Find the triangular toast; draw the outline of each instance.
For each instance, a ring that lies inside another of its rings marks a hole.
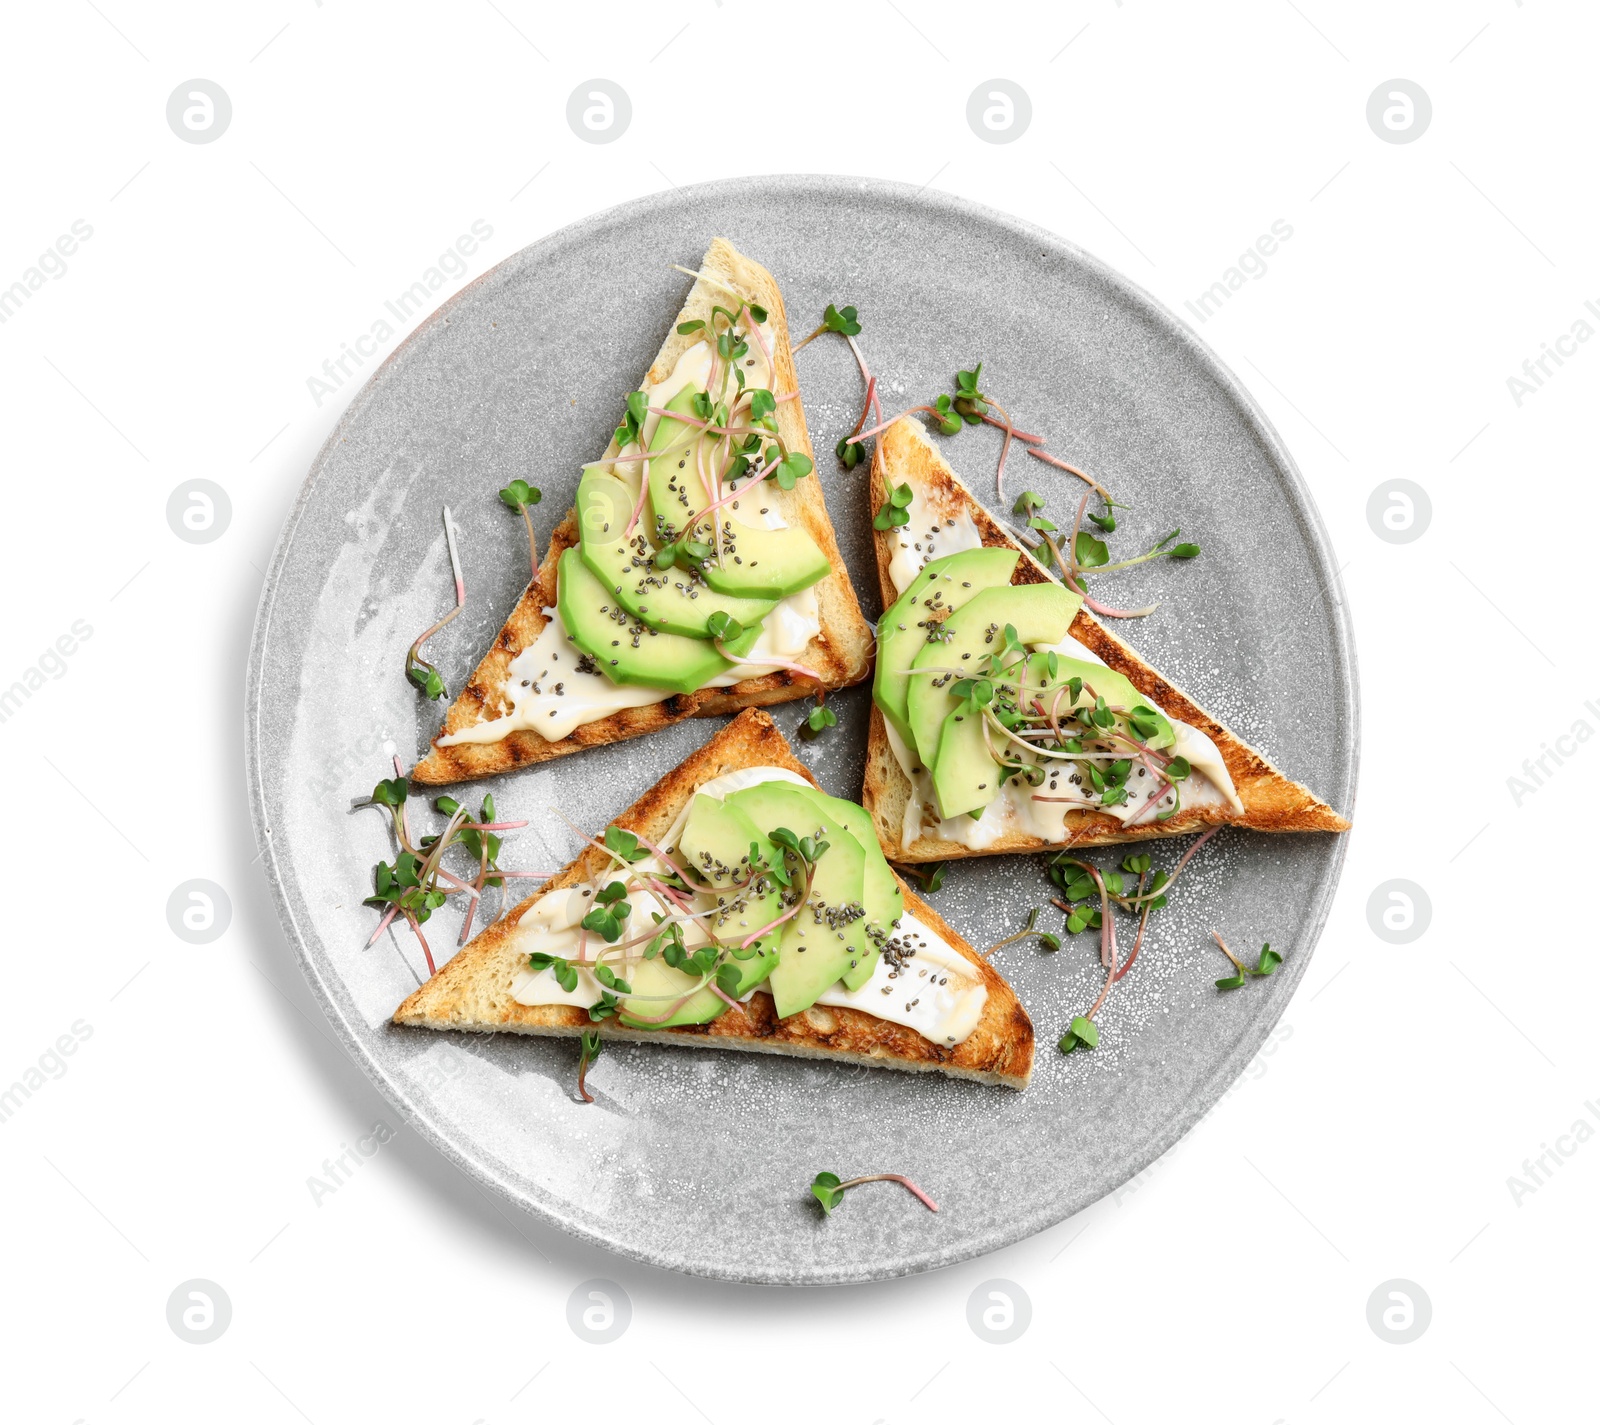
[[[581,726],[560,741],[548,741],[532,730],[516,730],[499,742],[433,746],[410,775],[417,783],[438,784],[491,775],[653,732],[692,716],[724,715],[744,708],[794,700],[816,692],[816,683],[781,670],[729,686],[667,696],[664,701],[626,709]],[[817,476],[800,479],[787,491],[770,482],[762,486],[762,498],[790,525],[805,528],[828,558],[832,572],[815,586],[821,630],[796,661],[817,671],[829,691],[860,681],[871,668],[872,636],[845,570]],[[701,270],[647,376],[653,382],[665,378],[695,337],[677,332],[680,323],[709,321],[714,304],[729,304],[728,286],[767,310],[772,330],[776,394],[799,390],[781,291],[768,271],[716,237],[703,258]],[[512,660],[535,640],[548,622],[544,609],[555,606],[557,566],[561,553],[578,542],[576,511],[570,511],[553,533],[542,565],[468,683],[450,707],[439,737],[502,715],[509,708],[504,692]],[[814,456],[800,398],[779,403],[775,418],[789,449]],[[599,459],[617,454],[615,439]]]
[[[597,878],[609,863],[604,853],[592,845],[534,895],[475,938],[395,1011],[395,1024],[434,1029],[573,1037],[595,1027],[608,1039],[753,1051],[911,1071],[934,1071],[984,1083],[1025,1088],[1033,1068],[1034,1034],[1030,1019],[1008,983],[929,907],[902,884],[906,911],[960,952],[980,972],[987,994],[978,1027],[953,1049],[934,1043],[911,1029],[851,1008],[815,1006],[780,1021],[770,996],[758,990],[740,1009],[729,1008],[709,1024],[648,1031],[627,1029],[610,1017],[593,1026],[585,1009],[569,1006],[525,1006],[512,999],[511,984],[531,950],[515,933],[520,918],[546,894]],[[663,836],[699,786],[731,769],[782,766],[815,783],[766,712],[749,708],[615,819],[615,825],[653,841]]]
[[[1169,820],[1125,829],[1112,815],[1077,809],[1066,814],[1067,840],[1051,843],[1021,831],[1007,831],[982,850],[919,833],[907,838],[904,824],[913,788],[891,750],[883,716],[875,705],[871,711],[862,804],[872,817],[886,856],[903,864],[1089,846],[1182,835],[1218,822],[1271,832],[1348,830],[1350,823],[1308,789],[1288,777],[1130,649],[1085,610],[1078,611],[1068,632],[1166,712],[1205,732],[1219,748],[1244,808],[1242,816],[1225,807],[1185,808]],[[902,417],[879,436],[869,479],[871,511],[881,509],[893,485],[910,482],[942,517],[966,511],[977,527],[983,546],[1021,549],[1012,584],[1046,583],[1051,577],[1014,537],[994,520],[934,447],[918,422]],[[884,608],[897,598],[889,568],[899,530],[880,531],[874,542]]]

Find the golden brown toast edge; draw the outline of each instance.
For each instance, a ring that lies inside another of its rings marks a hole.
[[[901,840],[911,786],[891,750],[880,711],[871,709],[862,803],[872,817],[882,847],[891,861],[910,864],[1101,845],[1185,835],[1219,823],[1272,832],[1345,831],[1351,824],[1304,786],[1293,781],[1142,659],[1086,611],[1078,611],[1069,632],[1168,713],[1204,731],[1217,745],[1245,808],[1242,817],[1223,807],[1183,810],[1166,822],[1125,830],[1115,818],[1099,812],[1075,811],[1067,813],[1068,838],[1054,843],[1019,832],[1009,832],[981,850],[922,834],[904,849]],[[1021,550],[1013,584],[1037,583],[1051,578],[1017,540],[986,511],[915,423],[906,417],[884,432],[874,454],[868,486],[873,512],[886,500],[891,480],[909,480],[968,507],[985,546]],[[891,532],[880,532],[874,542],[884,608],[897,598],[889,576]]]
[[[430,1029],[520,1033],[574,1037],[594,1027],[607,1039],[746,1050],[913,1071],[935,1071],[984,1083],[1025,1088],[1032,1071],[1034,1036],[1031,1022],[1012,987],[924,902],[902,884],[908,912],[944,938],[981,972],[988,995],[974,1034],[953,1048],[934,1044],[915,1031],[850,1008],[816,1006],[780,1021],[770,996],[760,991],[738,1009],[729,1009],[708,1025],[646,1031],[624,1028],[612,1018],[592,1026],[586,1010],[570,1006],[523,1006],[511,998],[511,982],[526,960],[512,934],[522,915],[546,893],[591,880],[603,872],[610,858],[591,845],[547,884],[477,936],[395,1011],[394,1023]],[[768,765],[786,768],[817,784],[766,712],[748,708],[617,817],[614,824],[654,840],[662,836],[699,786],[731,769]]]

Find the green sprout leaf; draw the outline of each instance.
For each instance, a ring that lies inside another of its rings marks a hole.
[[[948,861],[918,865],[909,865],[896,868],[903,874],[909,875],[919,882],[925,894],[933,894],[942,889],[949,867]]]
[[[1099,1031],[1094,1022],[1083,1016],[1078,1016],[1072,1020],[1069,1028],[1058,1042],[1058,1049],[1064,1054],[1070,1053],[1079,1048],[1094,1049],[1098,1046]]]
[[[1109,553],[1106,544],[1086,531],[1080,530],[1077,535],[1074,546],[1074,553],[1077,564],[1083,568],[1091,568],[1106,564],[1109,560]]]
[[[708,634],[712,640],[719,642],[736,642],[744,633],[743,625],[724,610],[718,610],[709,616],[707,623]]]
[[[833,711],[825,706],[812,708],[801,728],[802,734],[807,740],[813,740],[822,735],[837,724],[837,718]]]
[[[995,692],[993,681],[986,678],[963,678],[956,681],[951,687],[950,692],[957,698],[971,703],[975,709],[989,706],[994,702]]]
[[[779,461],[768,473],[766,478],[774,480],[783,490],[793,489],[796,481],[809,475],[814,467],[810,458],[799,452],[791,452]]]
[[[381,805],[397,808],[403,805],[409,795],[409,783],[405,777],[397,777],[392,779],[381,781],[375,786],[372,795],[372,801]]]
[[[901,485],[891,493],[888,499],[878,511],[872,524],[876,530],[885,531],[906,525],[910,519],[910,512],[908,506],[912,497],[909,485]],[[906,498],[902,501],[895,498],[902,491],[906,491]]]
[[[862,329],[857,310],[853,305],[848,305],[840,309],[830,302],[825,309],[824,324],[827,330],[843,335],[852,336],[859,334]]]
[[[938,422],[940,431],[947,436],[959,433],[963,428],[964,421],[959,414],[955,413],[951,399],[947,394],[939,394],[932,403],[938,413]]]
[[[407,669],[407,677],[428,699],[435,700],[443,697],[446,692],[445,684],[436,670],[428,666],[414,665]]]
[[[1256,967],[1253,972],[1257,976],[1269,976],[1283,963],[1283,957],[1277,952],[1272,951],[1269,944],[1264,944]]]
[[[647,850],[640,846],[638,838],[635,834],[614,825],[607,827],[603,835],[603,844],[611,851],[628,863],[637,862],[650,854]]]
[[[1201,554],[1201,546],[1196,543],[1181,543],[1166,552],[1168,557],[1181,560],[1191,559]]]
[[[829,1214],[842,1203],[841,1179],[834,1173],[824,1171],[817,1174],[810,1187],[810,1191],[821,1205],[825,1214]]]
[[[516,479],[498,492],[503,503],[514,512],[520,513],[524,508],[536,505],[542,500],[542,492],[521,479]]]

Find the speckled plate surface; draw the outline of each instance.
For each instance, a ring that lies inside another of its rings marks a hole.
[[[1101,1018],[1101,1048],[1063,1058],[1053,1041],[1097,993],[1100,973],[1089,935],[1053,954],[1017,945],[997,957],[1035,1020],[1040,1046],[1033,1084],[1025,1093],[902,1074],[696,1049],[611,1047],[590,1076],[597,1104],[575,1102],[572,1043],[396,1030],[387,1019],[424,967],[408,932],[363,949],[376,919],[361,903],[374,861],[393,855],[382,816],[349,808],[388,771],[387,746],[407,760],[425,748],[442,715],[402,680],[404,648],[451,600],[440,507],[449,502],[461,528],[469,607],[429,648],[458,690],[528,578],[526,538],[494,492],[516,476],[542,486],[541,536],[558,520],[673,320],[688,282],[668,264],[695,265],[710,237],[721,233],[776,274],[798,336],[831,300],[860,307],[865,349],[891,412],[949,388],[954,370],[984,358],[984,382],[1026,427],[1104,477],[1128,504],[1113,548],[1131,554],[1175,524],[1206,547],[1199,561],[1145,565],[1116,583],[1118,603],[1165,601],[1158,614],[1117,631],[1283,768],[1348,815],[1355,792],[1357,721],[1354,653],[1326,536],[1289,456],[1247,393],[1196,338],[1137,288],[1072,245],[1029,225],[948,197],[875,181],[795,177],[739,180],[657,195],[598,215],[522,250],[453,298],[400,347],[358,395],[317,459],[282,535],[261,601],[249,672],[249,779],[259,841],[286,932],[330,1019],[360,1063],[415,1128],[480,1181],[577,1236],[662,1267],[745,1281],[820,1284],[909,1274],[973,1257],[1047,1228],[1112,1190],[1163,1152],[1219,1098],[1276,1023],[1308,965],[1343,859],[1343,838],[1222,834],[1200,856]],[[534,818],[503,858],[513,868],[556,869],[576,846],[549,807],[597,828],[722,725],[698,721],[489,782],[503,815]],[[843,472],[829,453],[859,412],[861,383],[844,344],[828,339],[797,358],[831,516],[865,610],[878,613],[863,470]],[[1049,895],[1040,859],[997,858],[957,864],[933,903],[980,948],[1010,933]],[[841,724],[824,742],[797,747],[832,793],[858,798],[869,696],[860,688],[836,699]],[[941,1203],[933,1216],[898,1191],[861,1192],[824,1224],[805,1189],[820,1170],[910,1173]],[[1277,976],[1224,996],[1211,985],[1224,966],[1204,942],[1212,924],[1250,948],[1268,939],[1287,956]],[[984,427],[944,443],[949,459],[981,495],[992,492],[998,433]],[[1008,483],[1047,493],[1060,520],[1078,483],[1018,456]],[[459,912],[447,908],[428,926],[438,955],[453,947]],[[804,709],[790,704],[776,715],[790,733]],[[1169,866],[1184,842],[1155,851]]]

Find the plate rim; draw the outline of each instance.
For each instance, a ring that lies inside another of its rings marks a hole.
[[[386,1070],[365,1044],[366,1025],[351,1025],[326,979],[339,977],[308,948],[267,821],[266,763],[261,746],[265,661],[281,577],[312,494],[334,453],[401,358],[478,286],[510,263],[539,262],[588,234],[621,221],[647,220],[665,210],[733,195],[747,198],[754,184],[783,196],[868,197],[984,224],[1046,246],[1110,288],[1205,369],[1252,429],[1281,482],[1328,596],[1339,707],[1348,728],[1338,765],[1348,788],[1345,816],[1355,811],[1360,771],[1361,713],[1357,648],[1332,542],[1308,485],[1276,428],[1244,384],[1199,335],[1141,286],[1076,243],[1042,226],[968,198],[882,178],[794,173],[720,179],[646,195],[585,215],[508,254],[436,307],[379,365],[349,402],[313,459],[278,535],[257,604],[246,672],[246,779],[253,835],[282,930],[314,995],[345,1050],[412,1129],[473,1180],[493,1189],[521,1209],[573,1237],[634,1262],[712,1280],[760,1285],[823,1286],[885,1281],[946,1268],[998,1251],[1057,1225],[1111,1194],[1167,1152],[1216,1105],[1281,1019],[1321,939],[1343,871],[1350,838],[1341,833],[1305,918],[1307,948],[1298,958],[1293,987],[1269,1018],[1253,1018],[1178,1110],[1127,1156],[1127,1174],[998,1224],[993,1232],[955,1247],[904,1256],[891,1266],[816,1270],[788,1262],[785,1273],[720,1268],[709,1256],[696,1259],[620,1244],[511,1183],[494,1158],[465,1152],[399,1077]]]

